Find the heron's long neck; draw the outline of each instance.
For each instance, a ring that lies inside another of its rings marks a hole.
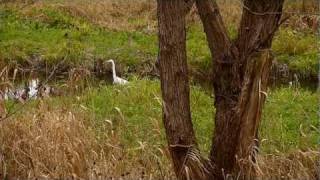
[[[112,62],[112,67],[113,79],[117,78],[116,77],[115,63],[112,61],[111,64]]]

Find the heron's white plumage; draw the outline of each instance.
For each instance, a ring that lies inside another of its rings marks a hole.
[[[128,82],[128,81],[119,77],[114,77],[113,83],[116,84],[127,84]]]
[[[109,61],[112,65],[113,82],[113,84],[121,84],[119,85],[127,84],[128,82],[128,81],[117,76],[116,73],[115,65],[114,60],[111,59],[106,62],[109,63]]]

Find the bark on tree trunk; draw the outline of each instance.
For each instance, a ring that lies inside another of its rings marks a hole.
[[[238,133],[238,145],[236,154],[237,158],[236,172],[241,172],[242,177],[250,178],[254,177],[258,169],[254,169],[254,165],[256,161],[255,158],[259,147],[258,146],[259,139],[257,134],[262,113],[262,108],[265,101],[267,89],[268,80],[273,58],[269,50],[263,50],[260,52],[258,52],[252,55],[249,60],[253,62],[247,64],[246,71],[244,77],[242,89],[236,109],[239,117],[240,127],[241,127]]]
[[[214,0],[195,0],[206,33],[208,42],[213,57],[213,85],[214,89],[216,114],[215,119],[215,130],[212,142],[212,148],[209,161],[200,156],[197,145],[191,119],[189,96],[189,89],[188,72],[186,56],[186,44],[185,15],[192,5],[192,1],[176,0],[158,0],[159,38],[159,58],[162,94],[163,98],[163,119],[175,173],[179,179],[209,179],[222,180],[229,174],[236,175],[240,174],[241,179],[252,178],[255,174],[252,164],[255,159],[254,149],[263,105],[266,96],[267,82],[272,59],[270,49],[273,36],[279,25],[282,10],[283,0],[261,0],[257,1],[245,0],[242,17],[237,40],[233,42],[229,38],[217,4]]]
[[[197,6],[207,37],[208,43],[213,57],[213,84],[214,88],[216,113],[215,120],[215,132],[213,138],[212,150],[210,154],[211,163],[216,164],[219,177],[221,179],[228,174],[238,175],[242,171],[241,177],[246,178],[253,175],[251,164],[255,161],[253,150],[255,145],[262,108],[264,102],[268,76],[271,66],[272,58],[269,51],[274,33],[278,28],[282,10],[283,0],[278,0],[244,1],[245,6],[239,31],[238,39],[232,44],[228,38],[216,2],[209,0],[197,0]]]
[[[158,0],[159,37],[159,59],[162,95],[163,99],[163,119],[170,151],[173,163],[174,170],[179,180],[185,180],[190,178],[195,179],[205,179],[206,173],[209,172],[205,170],[204,165],[207,162],[200,156],[197,145],[192,123],[191,118],[189,94],[189,87],[188,72],[186,50],[185,7],[185,2],[181,0],[168,1],[164,0]]]

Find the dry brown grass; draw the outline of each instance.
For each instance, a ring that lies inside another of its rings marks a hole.
[[[112,30],[123,31],[139,31],[147,33],[154,33],[157,31],[156,2],[155,0],[135,0],[131,1],[127,0],[94,0],[90,1],[86,0],[65,0],[61,2],[36,1],[30,5],[24,7],[22,12],[27,16],[33,16],[33,9],[39,9],[47,7],[54,8],[66,12],[75,17],[81,17],[96,25]],[[319,9],[319,5],[315,4],[315,1],[306,1],[304,7],[301,2],[290,2],[288,1],[285,6],[285,12],[296,12],[297,14],[290,19],[286,24],[286,26],[302,30],[309,29],[316,31],[319,23],[319,18],[316,16],[305,15],[302,13],[317,13]],[[240,0],[221,0],[218,1],[223,17],[227,26],[234,25],[236,28],[239,23],[241,18],[242,5]],[[187,17],[189,24],[200,24],[200,20],[197,14],[195,6]],[[45,18],[44,14],[36,16],[36,18]],[[10,3],[16,6],[20,3]]]
[[[28,16],[33,16],[33,9],[41,9],[49,6],[49,7],[66,12],[75,17],[82,17],[96,25],[112,30],[125,31],[131,31],[156,32],[157,25],[156,8],[156,0],[136,0],[132,1],[126,0],[93,0],[89,2],[88,0],[66,0],[62,3],[52,2],[50,3],[41,1],[37,1],[31,5],[24,8],[23,13]],[[238,3],[234,2],[230,3],[225,1],[221,1],[220,4],[222,14],[224,19],[228,25],[238,23],[241,17],[241,8]],[[190,23],[199,23],[200,21],[195,6],[191,11],[187,18]],[[45,20],[45,16],[43,14],[37,17]]]
[[[121,143],[120,135],[122,130],[113,131],[110,123],[106,121],[105,133],[97,135],[95,130],[87,120],[80,114],[77,115],[67,110],[50,110],[50,108],[40,103],[39,109],[34,112],[23,115],[0,122],[0,179],[8,178],[10,179],[14,178],[31,179],[37,178],[52,179],[56,178],[61,179],[73,178],[78,179],[105,179],[125,177],[129,179],[144,178],[166,179],[172,174],[167,165],[163,165],[163,149],[152,147],[148,149],[142,147],[130,148]]]
[[[23,13],[28,16],[33,16],[33,10],[48,7],[63,11],[75,17],[81,17],[96,25],[112,30],[125,31],[129,31],[136,30],[148,32],[154,32],[157,24],[156,19],[156,6],[154,1],[144,0],[135,1],[123,0],[94,0],[90,1],[86,0],[66,0],[62,3],[54,2],[48,2],[38,1],[28,6],[23,9]],[[42,15],[36,18],[46,18]]]
[[[159,147],[150,142],[141,143],[141,146],[135,147],[130,147],[122,142],[120,134],[125,133],[125,124],[118,124],[118,128],[112,128],[113,124],[107,120],[103,126],[104,129],[102,134],[97,134],[96,130],[80,109],[78,113],[73,113],[66,108],[61,110],[55,110],[51,108],[43,102],[40,102],[37,109],[8,119],[4,121],[0,122],[0,179],[9,178],[32,179],[36,178],[45,179],[66,179],[70,178],[81,179],[107,179],[113,178],[138,179],[143,177],[147,179],[172,179],[174,176],[170,168],[170,164],[168,160],[167,152],[164,147]],[[277,154],[259,155],[257,167],[259,174],[258,179],[301,179],[310,180],[318,178],[319,172],[319,166],[318,161],[320,152],[310,150],[303,152],[298,150],[289,154]]]
[[[319,179],[319,170],[320,166],[319,162],[320,152],[311,150],[305,151],[298,150],[288,154],[279,154],[277,155],[271,154],[260,156],[258,160],[262,174],[260,176],[261,179],[291,179],[308,180],[312,180]]]
[[[154,31],[156,24],[156,14],[155,5],[154,1],[144,0],[133,2],[126,0],[94,0],[89,3],[85,0],[73,1],[69,0],[64,3],[59,5],[60,8],[68,12],[74,16],[80,16],[85,18],[97,25],[110,29],[115,30],[137,30]]]

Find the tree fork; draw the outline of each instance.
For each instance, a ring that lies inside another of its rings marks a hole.
[[[175,173],[179,179],[209,179],[222,180],[228,174],[238,175],[240,173],[242,179],[253,177],[255,173],[250,163],[255,157],[252,151],[257,134],[267,87],[267,81],[271,64],[270,48],[274,32],[278,29],[282,11],[283,0],[262,0],[257,1],[245,0],[238,36],[234,42],[230,40],[223,22],[217,3],[213,0],[196,0],[197,7],[201,18],[213,58],[213,82],[216,112],[215,121],[215,133],[212,139],[212,147],[209,161],[200,156],[191,120],[188,73],[186,51],[186,43],[185,16],[192,6],[193,1],[174,0],[170,1],[158,0],[159,38],[159,57],[162,97],[163,97],[163,119]]]
[[[269,50],[275,31],[278,29],[282,11],[283,0],[263,0],[255,1],[245,0],[244,5],[242,18],[239,30],[238,37],[234,43],[230,41],[222,20],[217,3],[211,0],[197,0],[196,3],[204,28],[213,58],[213,82],[215,98],[216,115],[215,118],[215,129],[210,157],[212,163],[216,165],[221,179],[227,174],[233,174],[238,175],[243,170],[243,177],[247,177],[249,166],[244,166],[246,163],[239,163],[250,158],[254,161],[254,155],[251,150],[257,135],[258,127],[261,117],[262,106],[264,102],[268,76],[271,65],[271,58]]]

